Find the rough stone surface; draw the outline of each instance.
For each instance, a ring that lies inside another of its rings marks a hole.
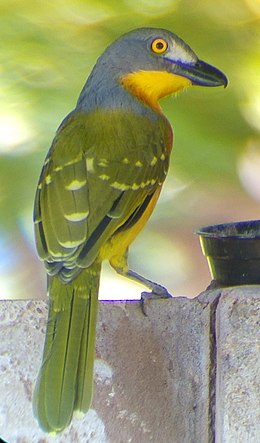
[[[146,306],[147,317],[144,316],[138,303],[122,303],[111,307],[111,304],[103,306],[100,313],[97,346],[97,355],[110,366],[113,376],[106,386],[98,386],[94,400],[94,406],[105,424],[106,434],[110,442],[116,443],[133,442],[143,443],[150,442],[172,443],[185,442],[190,443],[194,442],[207,443],[209,439],[209,353],[210,307],[208,303],[202,304],[197,300],[179,298],[170,300],[149,301]],[[102,394],[102,388],[106,393]]]
[[[8,443],[47,443],[51,442],[70,443],[85,442],[104,443],[108,441],[105,435],[104,425],[96,411],[92,410],[82,419],[75,417],[70,428],[64,432],[62,436],[51,437],[43,433],[39,428],[33,417],[31,403],[33,386],[41,360],[47,314],[47,303],[36,301],[0,301],[0,393],[1,397],[0,408],[0,437]]]
[[[216,319],[217,351],[216,413],[216,443],[260,443],[260,437],[260,287],[247,287],[246,291],[241,288],[235,288],[231,290],[223,290],[217,309]]]
[[[260,287],[245,287],[208,291],[195,299],[177,298],[165,300],[150,300],[145,303],[146,318],[142,312],[138,302],[101,303],[97,333],[97,356],[95,368],[96,383],[93,407],[83,418],[74,417],[71,426],[61,435],[52,437],[41,432],[32,415],[31,401],[33,386],[41,360],[47,310],[46,303],[37,301],[0,301],[0,436],[9,443],[65,443],[76,442],[93,443],[159,443],[209,443],[215,441],[219,443],[252,443],[260,441],[260,406],[259,402],[260,372],[259,362],[260,340],[259,334],[260,312]]]

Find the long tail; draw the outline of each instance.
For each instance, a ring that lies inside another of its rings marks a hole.
[[[95,341],[98,304],[98,293],[100,274],[100,264],[95,264],[84,270],[72,283],[63,284],[58,277],[51,277],[49,284],[49,295],[50,299],[48,320],[43,357],[33,397],[33,410],[41,428],[46,432],[59,432],[69,425],[74,411],[86,412],[91,405],[93,389],[93,369],[95,353]]]

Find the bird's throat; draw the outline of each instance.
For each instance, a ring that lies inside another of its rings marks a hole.
[[[164,71],[144,71],[140,71],[134,72],[124,75],[121,79],[122,84],[127,90],[156,111],[161,111],[158,101],[163,97],[170,95],[186,88],[192,85],[192,82],[187,78]]]

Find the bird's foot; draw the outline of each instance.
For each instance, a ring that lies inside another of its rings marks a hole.
[[[163,299],[167,299],[172,298],[172,296],[165,287],[162,286],[154,283],[152,287],[151,286],[152,291],[151,292],[143,291],[141,294],[141,308],[144,315],[147,316],[147,314],[145,308],[145,301],[148,300]]]

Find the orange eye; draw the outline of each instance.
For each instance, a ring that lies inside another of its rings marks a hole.
[[[164,39],[160,38],[156,38],[152,43],[151,48],[153,52],[157,54],[161,54],[165,53],[168,47],[168,44]]]

